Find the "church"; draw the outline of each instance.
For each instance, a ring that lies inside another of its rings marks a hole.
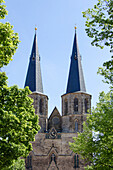
[[[48,96],[44,94],[43,90],[43,86],[41,72],[40,57],[38,49],[37,40],[37,35],[35,30],[35,32],[33,44],[31,54],[30,56],[28,69],[26,77],[25,86],[29,86],[29,89],[33,92],[30,95],[31,98],[33,98],[34,102],[33,104],[35,109],[35,113],[39,116],[39,123],[41,128],[39,132],[35,135],[35,141],[32,142],[33,150],[29,154],[29,155],[26,159],[26,170],[72,170],[76,169],[83,170],[84,168],[84,162],[77,153],[72,152],[69,147],[69,142],[71,142],[74,140],[72,138],[77,136],[77,132],[83,132],[83,122],[86,121],[87,114],[87,110],[91,108],[91,95],[86,92],[85,82],[84,79],[81,61],[81,57],[79,51],[77,39],[77,33],[75,27],[75,32],[72,50],[71,60],[70,64],[70,68],[68,78],[67,88],[65,93],[61,95],[62,105],[62,113],[59,113],[58,108],[57,110],[56,106],[48,118]]]

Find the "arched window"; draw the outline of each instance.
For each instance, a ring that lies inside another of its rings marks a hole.
[[[79,156],[77,154],[77,168],[79,168]]]
[[[54,153],[51,154],[51,159],[50,164],[53,160],[56,164],[56,157]]]
[[[27,157],[26,160],[26,168],[28,169],[32,168],[32,156],[31,155]]]
[[[68,103],[69,102],[65,101],[65,115],[69,114],[68,113]]]
[[[79,157],[77,153],[74,157],[74,168],[79,168]]]
[[[75,132],[78,132],[78,123],[79,122],[75,121]]]
[[[44,100],[40,99],[39,106],[39,111],[41,115],[43,112],[43,101]]]
[[[85,113],[88,113],[88,99],[85,99]]]
[[[78,99],[76,97],[74,100],[74,112],[78,112]]]
[[[76,164],[76,154],[74,157],[74,167],[75,169],[77,165]]]

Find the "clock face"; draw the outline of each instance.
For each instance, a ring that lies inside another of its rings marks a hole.
[[[55,125],[57,125],[60,121],[58,117],[54,117],[52,120],[52,123]]]
[[[55,130],[53,128],[49,136],[50,139],[54,139],[57,138],[57,134]]]

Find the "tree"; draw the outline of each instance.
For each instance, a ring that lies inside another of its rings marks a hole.
[[[11,87],[8,87],[7,83],[7,79],[8,79],[5,73],[6,72],[0,72],[0,168],[1,170],[9,167],[16,160],[20,157],[26,157],[31,150],[32,150],[32,146],[30,142],[30,141],[34,141],[35,134],[37,133],[40,128],[38,124],[38,117],[39,116],[35,115],[35,111],[32,104],[33,100],[29,97],[28,96],[31,92],[27,86],[25,89],[19,89],[16,85]],[[0,38],[0,68],[1,68],[5,65],[6,65],[12,60],[12,56],[13,56],[17,48],[19,42],[17,33],[16,33],[12,30],[13,26],[6,22],[5,24],[1,23],[0,24],[0,33],[1,31]],[[0,19],[4,19],[7,12],[4,5],[2,5],[3,0],[0,0]]]
[[[103,80],[103,82],[109,84],[110,85],[110,89],[113,90],[113,60],[111,60],[106,62],[102,65],[105,67],[102,68],[101,66],[98,70],[98,74],[102,75],[103,77],[104,75],[105,80]]]
[[[104,46],[108,46],[110,47],[110,51],[113,52],[113,39],[112,41],[113,35],[113,0],[98,0],[98,2],[95,6],[94,4],[94,8],[92,9],[89,8],[87,11],[83,12],[83,17],[85,17],[87,19],[86,24],[86,31],[87,35],[93,39],[92,43],[91,44],[101,48],[104,48]]]
[[[0,68],[4,66],[5,65],[6,65],[12,60],[12,56],[13,56],[17,48],[19,42],[18,35],[19,34],[15,33],[14,34],[13,27],[10,23],[6,22],[5,24],[0,22]],[[7,16],[7,10],[5,9],[5,5],[1,5],[3,4],[1,3],[5,1],[1,0],[0,1],[0,19],[4,19],[5,17],[6,14]]]
[[[93,39],[91,43],[94,46],[99,47],[102,49],[106,46],[110,47],[110,52],[113,52],[113,0],[98,0],[97,4],[96,5],[95,4],[93,9],[90,9],[90,8],[84,12],[83,13],[83,18],[84,16],[87,20],[86,21],[86,29],[85,29],[88,36]],[[113,81],[113,56],[111,56],[111,60],[104,62],[103,65],[104,67],[99,68],[98,74],[99,73],[102,75],[104,75],[105,79],[109,76],[110,79],[110,75],[111,76],[111,80],[109,79],[110,80],[107,82],[109,85],[109,81]]]
[[[0,73],[0,169],[11,164],[13,160],[15,160],[19,157],[24,156],[22,157],[26,157],[29,152],[31,151],[32,147],[30,142],[28,141],[34,141],[34,137],[37,132],[39,129],[38,122],[38,118],[34,111],[33,104],[32,106],[33,100],[27,96],[31,93],[27,86],[25,89],[20,89],[19,90],[17,86],[8,87],[7,83],[6,82],[6,77],[5,73]]]

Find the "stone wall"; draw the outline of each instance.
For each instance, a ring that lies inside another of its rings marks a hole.
[[[33,147],[33,151],[30,154],[32,158],[32,170],[46,170],[50,169],[52,170],[54,167],[54,170],[56,169],[61,170],[73,170],[75,169],[74,164],[74,156],[75,154],[70,150],[69,146],[69,142],[73,142],[72,137],[74,137],[78,135],[74,133],[61,133],[61,139],[45,139],[46,133],[38,133],[36,136],[35,142],[32,143]],[[83,161],[82,161],[79,156],[79,168],[76,168],[76,170],[78,169],[83,170],[84,168]],[[52,159],[52,155],[53,153],[53,157]]]
[[[68,132],[72,133],[70,132],[82,132],[83,128],[83,121],[86,121],[87,113],[85,111],[88,109],[85,109],[86,105],[85,104],[85,100],[87,100],[87,107],[89,110],[91,107],[91,95],[87,94],[88,93],[77,92],[75,93],[70,93],[62,95],[62,132],[68,133]],[[74,102],[75,98],[78,100],[77,110],[75,113],[74,108]],[[65,107],[65,100],[68,104],[68,110],[67,114],[65,113],[66,107],[65,109],[66,105]],[[78,127],[75,127],[76,126]]]
[[[68,114],[66,115],[74,114],[85,114],[85,99],[89,100],[88,101],[88,109],[91,108],[91,95],[88,94],[83,92],[74,92],[76,93],[71,93],[65,94],[61,96],[62,98],[62,116],[64,116],[65,114],[65,101],[69,102],[68,103]],[[78,110],[76,113],[74,110],[74,99],[77,98],[78,100]]]
[[[29,95],[34,101],[33,104],[35,109],[35,113],[39,116],[39,124],[41,127],[40,133],[41,132],[45,132],[47,130],[48,122],[48,96],[45,95],[41,93],[35,92],[33,92],[33,93]],[[42,112],[40,112],[40,100],[42,100],[42,106],[41,104],[42,110],[41,108]]]

